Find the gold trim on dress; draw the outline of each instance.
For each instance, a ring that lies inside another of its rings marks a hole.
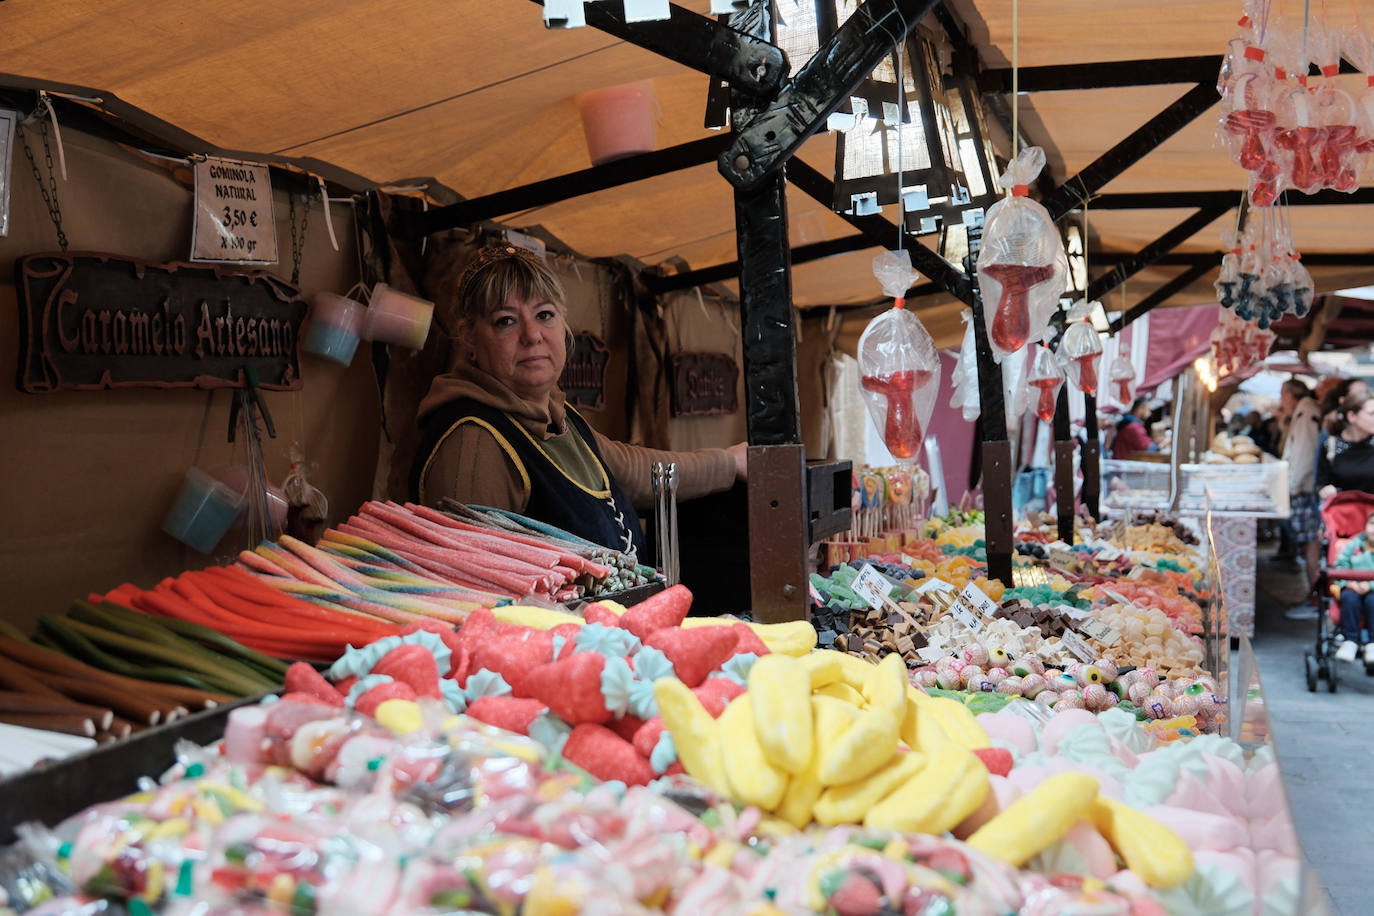
[[[451,425],[439,439],[433,448],[421,471],[418,490],[420,504],[428,504],[425,494],[425,482],[431,466],[444,442],[464,423],[472,423],[480,426],[489,432],[516,467],[522,479],[523,501],[520,512],[524,512],[528,506],[531,495],[531,484],[530,477],[516,451],[507,439],[488,422],[479,418],[470,416],[461,418]]]

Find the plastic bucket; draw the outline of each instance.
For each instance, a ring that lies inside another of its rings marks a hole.
[[[285,528],[289,508],[289,504],[283,490],[275,484],[270,484],[265,488],[268,519],[269,537],[274,537]],[[208,474],[244,498],[246,508],[251,479],[247,466],[235,464],[208,469]],[[236,518],[231,530],[241,531],[246,529],[249,512],[243,511]]]
[[[423,347],[431,324],[434,307],[432,302],[402,293],[381,282],[374,287],[370,297],[362,332],[364,338],[373,341],[386,343],[417,350]]]
[[[163,520],[162,530],[203,554],[210,554],[232,525],[246,502],[242,495],[199,469],[192,467],[187,470],[184,481],[174,503]]]
[[[612,86],[577,94],[574,100],[580,112],[591,162],[599,165],[627,156],[652,151],[657,148],[656,133],[659,110],[652,82],[647,80]]]
[[[302,342],[302,349],[345,366],[350,364],[358,345],[360,332],[365,321],[367,310],[361,303],[330,292],[319,292],[312,299],[309,326]]]

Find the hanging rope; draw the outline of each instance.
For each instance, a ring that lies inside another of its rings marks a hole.
[[[1012,38],[1012,91],[1013,95],[1012,110],[1012,119],[1011,158],[1014,163],[1019,153],[1019,0],[1012,0],[1013,33]]]

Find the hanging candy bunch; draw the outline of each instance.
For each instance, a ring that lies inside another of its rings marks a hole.
[[[1305,316],[1311,307],[1314,293],[1313,279],[1301,263],[1293,241],[1286,208],[1266,208],[1252,213],[1243,233],[1238,237],[1232,232],[1223,233],[1227,251],[1223,258],[1220,274],[1215,284],[1219,303],[1242,319],[1255,322],[1261,330],[1286,315]]]
[[[1038,394],[1035,409],[1038,418],[1048,422],[1054,418],[1058,393],[1065,380],[1065,372],[1057,357],[1048,347],[1040,346],[1035,348],[1034,356],[1027,374],[1027,381],[1030,386],[1038,390]]]
[[[1108,379],[1112,396],[1123,405],[1129,407],[1133,399],[1136,386],[1136,371],[1130,355],[1130,349],[1128,344],[1121,342],[1118,353],[1108,369]]]
[[[858,346],[862,393],[871,418],[883,434],[884,442],[890,453],[899,460],[912,460],[919,451],[934,407],[941,367],[933,340],[918,318],[904,308],[904,295],[917,276],[904,252],[885,251],[874,258],[873,269],[886,294],[895,298],[894,307],[873,319],[862,333]]]
[[[1268,2],[1251,0],[1228,47],[1217,86],[1222,98],[1219,134],[1229,144],[1238,163],[1251,174],[1250,201],[1256,207],[1270,207],[1286,187],[1309,193],[1325,188],[1352,193],[1358,186],[1358,156],[1373,149],[1371,127],[1362,123],[1360,105],[1338,84],[1341,50],[1370,59],[1367,36],[1352,37],[1346,30],[1329,26],[1324,16],[1295,21],[1268,17]],[[1308,72],[1311,62],[1321,67],[1321,84],[1309,85]]]
[[[1094,308],[1101,306],[1099,302],[1080,299],[1071,307],[1067,316],[1068,322],[1057,351],[1069,381],[1085,394],[1095,396],[1098,388],[1098,371],[1103,347],[1100,335],[1089,320]]]
[[[1248,321],[1229,311],[1221,311],[1218,325],[1211,335],[1212,354],[1220,376],[1224,377],[1235,374],[1261,362],[1268,356],[1276,335],[1271,331],[1261,329],[1252,321]]]
[[[980,291],[984,302],[988,334],[994,356],[998,363],[1031,341],[1041,339],[1067,284],[1067,259],[1062,240],[1045,208],[1027,196],[1029,184],[1039,175],[1045,164],[1044,151],[1035,146],[1024,149],[999,180],[1000,187],[1011,190],[1013,195],[994,204],[987,212],[983,242],[977,264]]]

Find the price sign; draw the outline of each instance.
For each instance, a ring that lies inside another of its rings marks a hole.
[[[270,171],[266,165],[211,157],[195,163],[195,194],[191,261],[275,264],[278,260]]]
[[[1095,660],[1095,656],[1090,646],[1076,633],[1066,630],[1061,639],[1061,644],[1080,660],[1089,664]]]
[[[922,659],[929,663],[935,663],[947,655],[946,651],[940,647],[932,646],[926,646],[917,650],[917,655]]]
[[[1077,557],[1068,546],[1060,543],[1047,545],[1047,557],[1050,564],[1064,570],[1071,570],[1077,567]]]
[[[1060,605],[1055,609],[1063,615],[1074,621],[1079,621],[1089,618],[1089,613],[1085,610],[1067,605]]]
[[[1113,628],[1099,620],[1092,618],[1088,618],[1078,623],[1077,628],[1084,634],[1110,647],[1120,640],[1121,634]]]
[[[972,631],[981,632],[984,627],[983,616],[992,616],[999,606],[972,582],[959,594],[951,610],[952,615]]]
[[[852,590],[866,601],[870,607],[876,609],[881,608],[890,601],[888,596],[892,586],[891,582],[874,568],[871,564],[865,564],[851,586]]]
[[[1100,589],[1109,599],[1119,604],[1128,605],[1134,605],[1133,601],[1113,590],[1104,587]]]
[[[901,555],[901,560],[904,565],[910,568],[916,566],[917,559],[903,552]]]
[[[1109,544],[1104,543],[1097,552],[1096,557],[1097,561],[1102,562],[1110,562],[1122,557],[1122,552]]]

